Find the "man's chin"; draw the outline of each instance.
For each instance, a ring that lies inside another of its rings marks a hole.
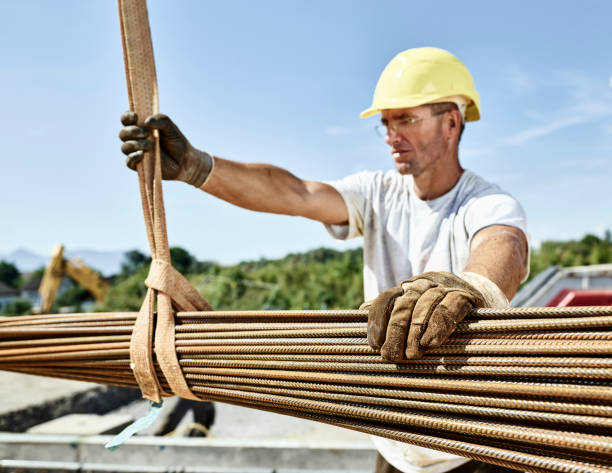
[[[396,169],[400,175],[412,175],[414,172],[414,167],[409,164],[405,163],[400,163],[396,162],[395,165]]]

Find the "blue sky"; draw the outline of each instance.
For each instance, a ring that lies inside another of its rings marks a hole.
[[[612,228],[612,110],[610,21],[612,5],[610,1],[565,2],[259,1],[152,1],[148,2],[158,73],[161,110],[174,118],[195,146],[237,161],[271,162],[307,179],[332,180],[360,170],[393,168],[387,148],[373,131],[377,118],[361,120],[358,113],[368,106],[380,71],[395,54],[410,47],[437,46],[453,52],[469,67],[481,96],[483,120],[468,125],[459,151],[463,166],[501,185],[521,201],[527,213],[532,241],[574,238]],[[23,247],[45,254],[58,242],[71,249],[119,250],[137,248],[148,251],[135,174],[125,168],[118,138],[119,118],[127,103],[116,4],[109,0],[41,2],[4,0],[0,2],[0,63],[1,211],[0,254]],[[229,263],[263,256],[275,257],[324,245],[343,249],[362,242],[335,243],[319,224],[299,218],[257,214],[233,207],[181,183],[169,183],[164,187],[171,245],[183,246],[200,258]]]

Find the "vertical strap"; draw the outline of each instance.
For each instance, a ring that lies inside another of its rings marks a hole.
[[[155,373],[152,342],[153,342],[154,312],[155,299],[154,290],[149,289],[135,321],[130,344],[130,366],[144,397],[155,402],[161,402],[161,388]]]
[[[137,113],[140,125],[150,115],[157,112],[158,101],[157,96],[156,74],[153,56],[152,44],[145,0],[119,0],[119,10],[126,77],[130,109]],[[144,397],[156,402],[161,402],[161,389],[155,371],[153,357],[153,346],[154,315],[156,291],[148,290],[134,327],[130,347],[131,366]],[[144,158],[137,166],[141,199],[149,244],[154,259],[157,255],[156,238],[152,228],[155,217],[153,183],[156,164],[155,155],[159,148],[157,135],[154,152],[146,152]]]
[[[155,68],[152,43],[146,5],[146,0],[118,0],[125,71],[130,109],[137,113],[141,125],[148,116],[158,112],[158,102],[156,72]],[[148,239],[152,254],[156,255],[156,249],[152,226],[154,216],[152,186],[155,163],[152,152],[146,152],[144,158],[137,167],[139,179],[141,198]]]
[[[144,397],[159,403],[163,392],[156,374],[154,354],[173,392],[183,397],[198,399],[190,390],[180,367],[176,353],[173,302],[181,310],[211,310],[210,306],[188,282],[171,266],[162,189],[159,136],[156,130],[154,134],[155,145],[152,152],[146,152],[144,158],[137,167],[143,211],[152,258],[151,270],[146,282],[149,288],[135,324],[130,345],[131,366]],[[158,93],[152,43],[145,0],[119,0],[119,10],[128,94],[131,109],[137,113],[140,125],[149,116],[158,112]],[[155,318],[155,304],[157,300],[157,322]]]

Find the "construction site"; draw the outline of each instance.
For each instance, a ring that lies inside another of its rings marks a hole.
[[[187,68],[178,69],[180,36],[200,37],[202,29],[175,20],[190,17],[189,9],[145,0],[118,0],[113,25],[116,50],[101,47],[97,56],[123,57],[122,85],[127,103],[114,149],[125,156],[113,166],[131,179],[113,178],[102,184],[109,201],[75,215],[83,224],[69,227],[41,201],[35,229],[22,244],[53,248],[49,256],[35,258],[21,247],[9,255],[12,226],[0,251],[0,471],[10,473],[110,472],[261,473],[612,473],[612,220],[604,209],[610,201],[612,83],[594,86],[582,75],[565,69],[554,79],[529,79],[517,73],[509,83],[518,102],[544,84],[554,92],[568,83],[573,89],[563,118],[546,122],[535,108],[520,112],[536,124],[488,141],[494,121],[485,121],[474,139],[469,134],[495,94],[477,78],[485,62],[457,44],[459,58],[445,48],[412,43],[376,66],[378,80],[361,118],[376,116],[376,145],[355,142],[339,151],[347,178],[319,178],[319,165],[301,159],[297,172],[312,172],[315,180],[302,179],[277,164],[234,161],[195,147],[182,132],[201,138],[189,125],[181,129],[158,103],[168,83],[178,90]],[[550,134],[583,126],[575,135],[591,143],[592,160],[557,162],[554,179],[533,181],[538,165],[532,158],[493,164],[488,154],[516,156],[530,143],[538,154]],[[230,117],[204,112],[201,123],[222,122],[215,138],[235,154],[268,139],[246,118],[233,109]],[[330,7],[330,19],[307,19],[312,10],[300,5],[297,17],[276,4],[251,15],[278,13],[284,34],[312,21],[335,38],[339,27],[350,33],[352,23],[340,24],[346,8]],[[78,245],[80,232],[97,243],[113,240],[134,248],[132,227],[139,227],[148,250],[123,250],[114,264],[109,251],[96,260]],[[55,185],[59,197],[69,185],[74,214],[81,193],[103,200],[88,173]],[[355,148],[383,151],[391,169],[370,171]],[[251,97],[258,88],[251,56],[235,68]],[[320,237],[301,224],[308,220],[320,223],[339,246],[316,248]],[[324,134],[334,140],[356,134],[356,125],[329,125]],[[10,7],[12,15],[43,21],[44,14],[33,6]],[[73,123],[63,144],[68,155],[77,148],[80,131]],[[516,196],[476,174],[471,168],[516,187]],[[222,21],[256,23],[215,5]],[[364,7],[353,12],[357,23],[383,13]],[[223,42],[208,50],[191,40],[197,53],[222,56]],[[565,199],[577,204],[593,203],[570,218]],[[258,41],[275,44],[280,31],[267,31]],[[561,178],[564,167],[575,170],[569,188]],[[284,219],[294,222],[295,240],[282,227]],[[108,5],[88,5],[87,14],[108,10]],[[283,125],[278,125],[279,143],[290,137]],[[60,135],[61,125],[50,121],[47,128]],[[571,9],[558,13],[560,21],[569,21]],[[121,224],[106,233],[110,216]],[[199,250],[198,258],[173,242]],[[272,113],[282,100],[267,102]],[[138,224],[132,211],[140,202]],[[349,79],[346,93],[357,87]]]

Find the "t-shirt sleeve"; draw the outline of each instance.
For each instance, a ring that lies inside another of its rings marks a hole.
[[[527,229],[526,215],[520,203],[509,194],[501,193],[494,193],[474,198],[468,205],[465,217],[465,227],[468,234],[468,248],[471,243],[473,237],[480,230],[486,227],[494,225],[506,225],[515,227],[521,230],[529,242],[529,235]],[[523,281],[528,277],[530,256],[530,249],[528,244],[528,252],[526,264],[527,273]]]
[[[346,240],[358,237],[363,235],[364,219],[368,202],[368,197],[371,192],[374,172],[361,172],[347,177],[340,180],[327,182],[340,193],[346,205],[349,218],[348,223],[344,225],[330,225],[326,224],[325,227],[332,237],[341,240]]]
[[[465,218],[465,225],[470,244],[474,235],[480,230],[486,227],[494,225],[505,225],[517,227],[524,232],[527,238],[527,225],[525,212],[519,202],[510,195],[503,193],[496,193],[473,198],[469,203]]]

